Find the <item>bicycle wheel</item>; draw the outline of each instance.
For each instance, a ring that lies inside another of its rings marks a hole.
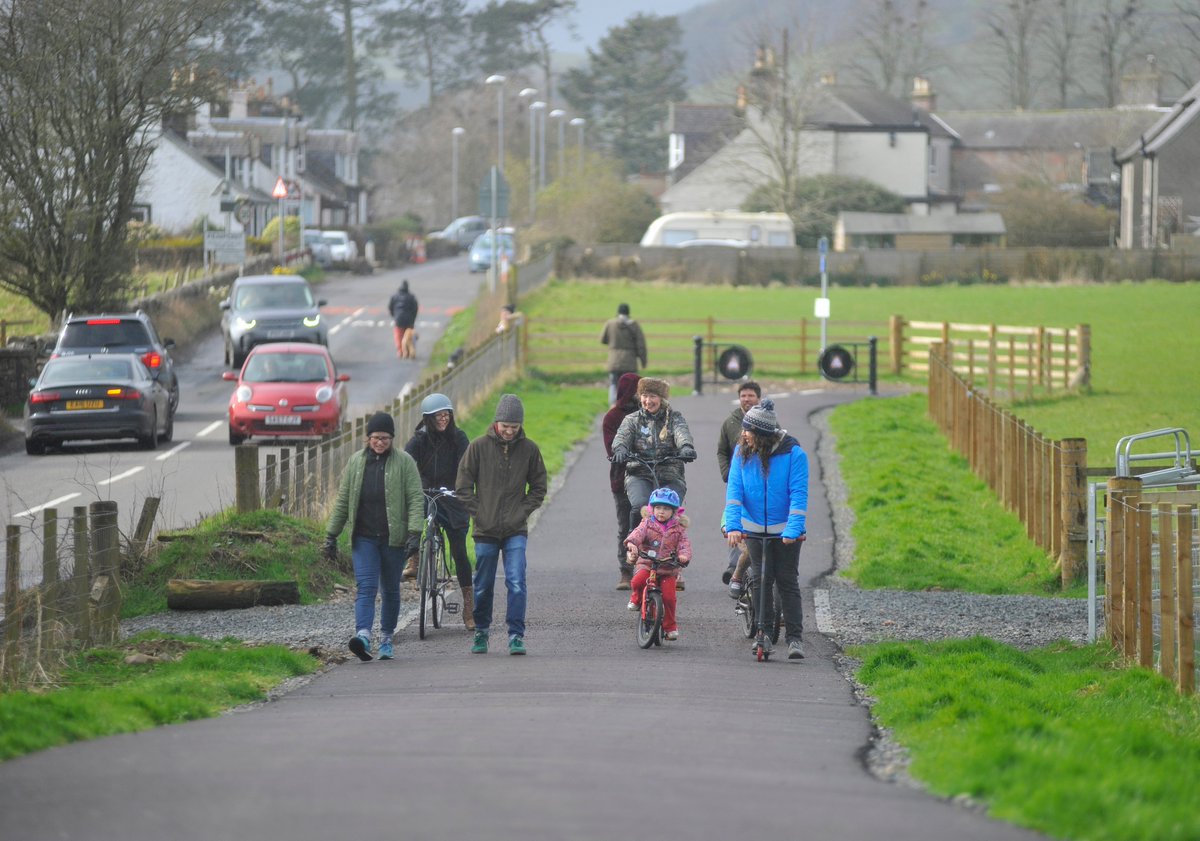
[[[643,649],[647,649],[654,645],[659,644],[661,627],[663,606],[661,592],[644,592],[643,597],[643,604],[637,627],[637,638],[639,646]]]
[[[432,537],[427,535],[426,540],[422,543],[419,562],[417,579],[419,595],[419,638],[424,639],[426,635],[427,620],[432,625],[432,617],[430,609],[432,601],[435,597],[434,541]]]
[[[445,544],[440,532],[435,536],[432,568],[434,580],[432,606],[431,604],[433,628],[441,629],[445,605],[445,591],[449,581],[449,573],[447,568],[445,552]]]

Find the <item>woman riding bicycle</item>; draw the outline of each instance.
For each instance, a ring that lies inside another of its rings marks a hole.
[[[422,419],[404,449],[416,462],[424,489],[454,488],[459,464],[469,444],[468,436],[454,424],[454,406],[446,395],[433,392],[421,402]],[[469,631],[475,629],[472,615],[473,599],[472,574],[466,547],[469,516],[457,498],[443,497],[437,502],[437,522],[445,531],[463,600],[463,623]],[[409,560],[404,572],[404,578],[416,578],[417,558],[415,554]]]
[[[731,461],[724,517],[724,527],[730,547],[746,542],[749,550],[751,584],[761,581],[762,591],[758,594],[757,605],[771,605],[771,585],[778,584],[781,597],[790,659],[804,658],[802,639],[802,606],[798,575],[800,549],[805,538],[808,489],[808,458],[797,440],[779,427],[772,400],[765,399],[747,411],[742,423],[743,435]]]
[[[627,606],[629,610],[640,610],[642,591],[651,572],[653,558],[663,561],[674,559],[679,567],[659,566],[656,571],[663,602],[663,627],[666,641],[678,640],[676,617],[676,580],[678,569],[687,566],[692,556],[692,547],[687,533],[688,519],[681,514],[679,495],[668,487],[659,487],[650,494],[648,508],[641,510],[642,520],[626,539],[627,557],[630,563],[637,566],[631,582],[631,598]],[[647,557],[651,549],[655,553],[653,557]]]

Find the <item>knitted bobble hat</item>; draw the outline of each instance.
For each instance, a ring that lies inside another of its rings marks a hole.
[[[779,426],[774,409],[774,402],[768,398],[753,406],[746,412],[742,422],[743,429],[762,434],[770,435],[778,432]]]
[[[518,424],[523,424],[524,411],[522,402],[515,394],[507,393],[502,395],[498,403],[494,419],[494,422]]]

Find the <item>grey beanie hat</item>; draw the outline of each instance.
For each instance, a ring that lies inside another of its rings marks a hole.
[[[748,410],[742,420],[742,428],[756,433],[770,435],[777,433],[780,428],[774,410],[774,402],[769,398],[763,400]]]
[[[498,403],[494,419],[494,422],[523,424],[524,410],[522,402],[515,394],[505,393],[501,397]]]
[[[367,426],[367,434],[380,433],[385,433],[394,437],[395,435],[395,429],[394,420],[390,414],[381,411],[373,415],[369,420]]]

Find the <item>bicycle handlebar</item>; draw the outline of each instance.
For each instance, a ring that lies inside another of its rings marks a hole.
[[[423,493],[428,499],[433,500],[445,497],[456,498],[456,493],[453,489],[442,487],[440,488],[422,488]]]

